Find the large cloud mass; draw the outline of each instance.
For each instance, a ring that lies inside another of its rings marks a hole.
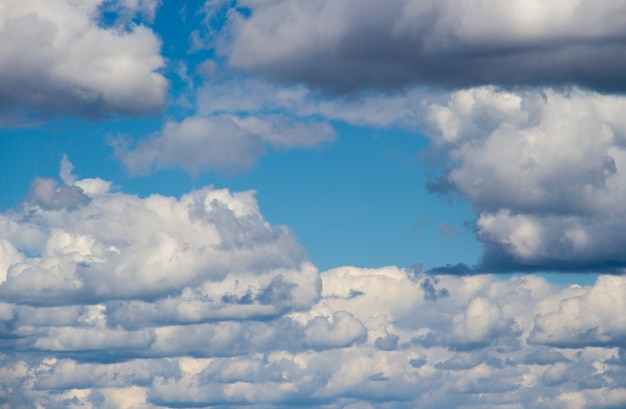
[[[368,88],[391,88],[417,83],[462,87],[481,84],[534,84],[538,85],[575,83],[596,89],[626,91],[626,81],[622,74],[626,67],[624,34],[626,7],[625,1],[605,0],[562,1],[518,0],[504,2],[493,0],[388,1],[320,0],[297,2],[285,0],[267,1],[246,0],[238,4],[250,8],[250,17],[233,15],[231,40],[224,50],[232,66],[255,71],[276,79],[310,83],[332,91],[344,92]]]
[[[626,244],[623,233],[626,226],[626,215],[623,204],[626,199],[626,149],[626,121],[622,113],[626,111],[626,99],[620,96],[606,96],[577,89],[558,91],[550,89],[509,92],[488,87],[453,92],[447,102],[429,104],[426,121],[436,146],[446,152],[448,159],[447,177],[429,187],[435,192],[458,191],[474,205],[479,214],[476,226],[478,237],[487,244],[484,262],[487,268],[508,269],[515,267],[562,269],[616,268],[626,265],[623,249]]]
[[[418,408],[458,407],[495,408],[582,408],[615,407],[626,404],[623,342],[626,337],[626,323],[616,318],[626,314],[622,295],[626,279],[601,275],[594,286],[557,286],[535,276],[500,278],[487,275],[464,277],[426,275],[393,267],[374,269],[341,267],[319,274],[286,228],[269,225],[261,215],[252,193],[203,188],[176,199],[157,195],[141,198],[112,190],[110,183],[99,179],[77,179],[71,173],[71,164],[64,158],[61,174],[64,184],[48,179],[34,180],[31,195],[21,208],[0,214],[0,340],[4,354],[0,356],[0,407],[130,408],[252,406],[265,408],[310,405],[330,408],[371,406]]]
[[[159,53],[160,41],[150,29],[140,25],[133,25],[128,30],[118,24],[107,28],[100,23],[103,0],[76,1],[60,0],[7,0],[0,3],[0,56],[0,124],[52,115],[83,115],[93,117],[111,113],[138,114],[157,110],[164,104],[167,85],[165,78],[155,71],[165,64]],[[107,2],[108,7],[119,15],[131,17],[138,13],[148,18],[153,17],[157,2],[152,1]]]

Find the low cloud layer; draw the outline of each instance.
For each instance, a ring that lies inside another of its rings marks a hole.
[[[64,158],[61,174],[65,185],[45,178],[34,181],[30,198],[21,208],[0,214],[0,340],[4,354],[0,355],[0,407],[137,408],[222,407],[249,405],[266,408],[309,405],[333,408],[370,408],[376,405],[412,408],[466,407],[487,408],[606,408],[626,405],[625,363],[623,347],[626,325],[619,317],[626,315],[622,294],[626,278],[601,275],[593,286],[558,286],[536,276],[498,278],[494,276],[433,276],[393,267],[366,269],[346,266],[318,273],[287,228],[269,225],[261,215],[252,193],[203,188],[177,198],[156,195],[141,198],[116,191],[102,179],[79,179],[71,174],[71,164]]]
[[[146,26],[131,24],[124,28],[125,21],[138,14],[148,19],[153,17],[158,2],[153,0],[108,2],[101,0],[78,2],[60,0],[52,2],[44,0],[7,0],[0,3],[0,35],[3,39],[0,49],[0,124],[34,120],[53,115],[72,115],[94,117],[115,113],[135,115],[159,110],[166,100],[167,80],[156,71],[164,65],[160,52],[160,39]],[[121,18],[116,25],[105,27],[101,22],[101,12],[105,6]]]
[[[576,84],[598,90],[626,92],[626,82],[622,73],[626,67],[626,61],[621,57],[626,47],[623,15],[626,10],[626,4],[620,1],[543,2],[539,0],[518,0],[505,3],[495,0],[471,1],[397,1],[375,2],[318,0],[304,3],[285,0],[269,1],[246,0],[238,2],[239,7],[248,7],[249,13],[231,13],[230,29],[221,44],[231,66],[256,72],[273,79],[307,83],[334,92],[351,92],[366,89],[396,89],[412,84],[439,85],[449,87],[463,87],[488,84],[505,85],[529,84],[542,86],[549,85]]]

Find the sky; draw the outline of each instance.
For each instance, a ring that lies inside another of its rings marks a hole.
[[[0,9],[0,408],[292,408],[616,408],[626,406],[626,121],[626,0],[437,0],[260,0],[3,0]]]

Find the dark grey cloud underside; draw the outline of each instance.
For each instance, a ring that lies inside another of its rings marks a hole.
[[[351,93],[366,89],[392,90],[411,85],[426,85],[457,88],[490,84],[507,87],[523,85],[542,86],[556,86],[577,85],[599,91],[621,93],[626,92],[626,38],[622,37],[599,41],[573,39],[547,44],[507,46],[489,46],[481,48],[460,47],[452,52],[436,52],[420,49],[419,43],[388,38],[374,40],[365,36],[361,38],[345,39],[339,47],[308,54],[290,55],[288,59],[275,59],[244,67],[275,80],[301,82],[321,88],[332,93]]]
[[[626,258],[606,260],[602,259],[594,260],[567,261],[561,260],[542,260],[538,262],[520,262],[514,259],[504,247],[494,243],[484,243],[482,256],[476,265],[472,266],[462,263],[438,266],[426,271],[430,275],[443,275],[466,276],[476,274],[483,274],[500,273],[507,274],[515,272],[533,273],[550,271],[559,273],[604,274],[623,274],[626,267]]]
[[[623,274],[626,267],[626,254],[614,254],[613,257],[600,254],[594,258],[568,259],[552,257],[553,258],[543,258],[535,262],[529,261],[521,262],[515,259],[505,247],[497,243],[483,243],[483,253],[477,266],[465,270],[462,268],[455,268],[449,271],[445,270],[434,269],[433,273],[447,273],[457,275],[464,275],[471,271],[475,273],[500,273],[523,272],[529,273],[550,271],[564,273],[582,273]]]

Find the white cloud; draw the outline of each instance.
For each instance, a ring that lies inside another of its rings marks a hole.
[[[626,284],[623,278],[614,276],[601,276],[594,287],[583,294],[563,299],[559,305],[558,310],[536,316],[535,327],[530,339],[534,342],[552,345],[568,346],[591,345],[622,345],[626,337],[626,318],[618,312],[626,309],[626,304],[622,296]]]
[[[363,341],[366,337],[367,331],[364,325],[349,312],[342,311],[334,312],[331,323],[327,318],[322,317],[318,317],[312,320],[307,326],[305,333],[305,337],[307,344],[314,348],[345,347],[359,341]]]
[[[511,323],[507,323],[499,305],[488,300],[482,297],[477,297],[471,300],[466,310],[455,315],[452,320],[452,336],[455,342],[462,344],[481,344],[488,343],[503,334],[510,331],[509,327]]]
[[[133,26],[129,31],[117,26],[106,28],[99,24],[99,8],[105,3],[101,0],[79,2],[64,0],[7,0],[0,5],[0,35],[4,40],[0,46],[0,123],[9,123],[52,115],[83,115],[96,117],[112,113],[130,114],[134,115],[157,110],[164,104],[167,85],[165,78],[156,71],[163,66],[163,58],[159,55],[160,41],[151,30],[143,26]],[[112,2],[118,12],[133,15],[139,11],[151,19],[158,1],[126,1],[122,3]]]
[[[476,223],[478,237],[490,245],[485,261],[488,268],[499,268],[507,263],[536,268],[612,268],[625,264],[621,249],[624,244],[622,237],[626,216],[621,205],[626,198],[624,171],[626,164],[626,122],[620,114],[626,107],[626,99],[620,96],[607,96],[577,89],[559,91],[550,89],[538,90],[504,91],[489,86],[453,92],[447,104],[431,104],[427,116],[431,135],[435,144],[446,153],[449,162],[445,182],[430,186],[433,191],[446,191],[452,187],[470,201],[480,215]]]
[[[144,199],[119,193],[103,193],[90,197],[78,186],[86,184],[78,180],[75,186],[63,186],[49,195],[34,195],[34,201],[25,205],[21,212],[0,215],[3,234],[9,241],[4,247],[6,255],[12,263],[0,288],[1,297],[23,303],[44,304],[69,304],[97,299],[134,299],[139,300],[178,293],[185,303],[199,302],[203,310],[199,317],[209,318],[223,307],[237,311],[259,308],[267,312],[270,305],[279,308],[304,307],[316,297],[316,272],[304,258],[304,254],[287,228],[270,226],[261,216],[252,192],[233,193],[207,188],[193,192],[178,199],[153,195]],[[28,258],[14,249],[34,254]],[[240,308],[230,304],[252,304]],[[228,295],[232,301],[221,300]],[[76,195],[64,194],[69,190]],[[59,195],[66,200],[57,200]]]

